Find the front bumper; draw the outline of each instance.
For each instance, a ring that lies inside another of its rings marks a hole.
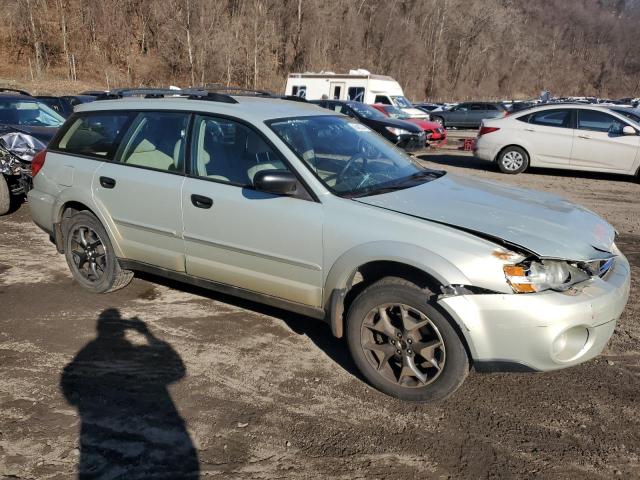
[[[408,152],[411,152],[419,150],[424,149],[426,144],[426,136],[423,131],[423,133],[419,135],[401,135],[397,137],[396,145],[401,148]]]
[[[614,267],[608,272],[605,278],[596,277],[566,292],[549,291],[529,294],[492,294],[464,295],[442,298],[439,302],[458,323],[463,331],[475,362],[480,364],[503,365],[518,365],[528,370],[550,371],[582,363],[600,354],[611,336],[629,297],[630,283],[630,267],[626,258],[621,255],[616,258]],[[567,346],[562,349],[563,337]]]

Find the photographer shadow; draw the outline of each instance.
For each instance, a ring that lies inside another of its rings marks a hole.
[[[156,338],[149,330],[146,324],[137,318],[123,319],[117,309],[108,309],[100,314],[97,323],[97,337],[86,345],[63,370],[60,387],[67,401],[78,409],[81,420],[78,479],[125,478],[195,479],[199,477],[199,464],[196,450],[186,428],[185,422],[177,411],[167,387],[185,376],[185,367],[179,355],[169,344]],[[141,341],[132,341],[126,336],[138,337]]]

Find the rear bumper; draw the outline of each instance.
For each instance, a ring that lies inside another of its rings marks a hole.
[[[477,158],[491,162],[493,162],[496,158],[500,149],[500,145],[489,142],[484,136],[480,136],[482,137],[477,138],[474,144],[473,153]]]
[[[54,224],[53,216],[55,197],[51,195],[32,189],[27,194],[29,206],[34,223],[42,229],[50,234],[52,234],[54,230]]]
[[[556,370],[584,362],[600,354],[611,336],[628,299],[630,286],[630,267],[625,257],[621,254],[605,279],[596,277],[566,292],[556,292],[550,291],[531,294],[510,294],[466,295],[444,298],[439,302],[462,328],[475,362],[491,365],[520,365],[524,369],[540,371]]]

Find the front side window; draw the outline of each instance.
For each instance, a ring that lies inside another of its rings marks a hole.
[[[320,180],[328,189],[340,196],[350,197],[371,195],[413,186],[438,177],[438,173],[424,168],[412,160],[412,158],[364,125],[344,117],[328,116],[315,116],[271,121],[269,125],[272,129],[293,151]]]
[[[50,107],[41,102],[31,101],[10,100],[8,101],[0,101],[0,123],[14,125],[44,127],[59,127],[64,123],[65,119]]]
[[[563,128],[570,128],[570,123],[571,111],[568,109],[555,109],[553,110],[545,110],[533,113],[529,115],[529,123],[543,126]]]
[[[392,103],[386,95],[377,95],[375,98],[374,103],[379,103],[389,105]]]
[[[257,133],[252,129],[238,122],[227,119],[199,115],[195,117],[191,150],[192,156],[191,160],[192,172],[195,176],[232,184],[239,186],[253,186],[253,180],[256,173],[265,170],[289,170],[281,158],[267,142]]]
[[[615,109],[614,111],[617,113],[622,115],[637,123],[640,123],[640,109]]]
[[[121,152],[118,157],[120,162],[129,165],[142,167],[165,171],[182,171],[184,163],[184,158],[186,134],[189,119],[189,115],[185,113],[161,112],[143,112],[138,114],[122,143]]]
[[[618,119],[606,113],[598,111],[582,109],[577,110],[578,118],[577,128],[581,130],[585,130],[601,132],[607,132],[612,131],[617,132],[622,130],[624,123]]]
[[[119,144],[119,139],[126,129],[133,115],[129,112],[95,112],[77,117],[69,126],[53,149],[75,154],[99,157],[108,159],[112,159]]]
[[[359,102],[363,102],[364,100],[365,87],[351,87],[349,88],[348,89],[348,100]]]

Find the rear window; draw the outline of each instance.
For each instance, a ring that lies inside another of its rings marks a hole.
[[[129,124],[133,115],[129,112],[97,112],[80,116],[71,122],[52,149],[75,154],[98,157],[108,159],[113,159],[114,154],[117,149],[119,141]]]

